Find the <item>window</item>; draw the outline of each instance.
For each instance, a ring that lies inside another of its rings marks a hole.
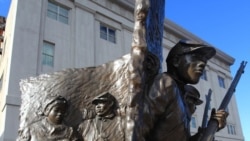
[[[200,78],[204,80],[207,80],[207,74],[206,70],[204,70],[202,76]]]
[[[235,126],[230,124],[227,125],[228,134],[235,135],[236,135]]]
[[[53,67],[54,63],[54,49],[55,45],[47,42],[45,42],[43,43],[42,56],[42,64],[45,65]]]
[[[109,41],[113,43],[116,43],[116,31],[113,29],[108,27],[101,24],[100,27],[100,38],[104,39],[105,40]]]
[[[69,14],[69,9],[68,9],[50,1],[48,1],[48,3],[47,16],[51,18],[66,24],[68,24]]]
[[[192,116],[191,121],[190,125],[191,124],[190,126],[193,128],[196,128],[196,118]]]
[[[220,87],[225,88],[224,78],[223,78],[220,76],[218,76],[218,80],[219,84]]]

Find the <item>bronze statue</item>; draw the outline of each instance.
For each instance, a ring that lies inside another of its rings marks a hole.
[[[185,101],[188,114],[190,117],[191,119],[191,115],[195,112],[196,108],[196,106],[201,104],[204,102],[200,99],[200,94],[198,90],[194,87],[190,85],[185,85],[185,92],[184,101]],[[225,119],[226,121],[226,117],[222,117],[224,116],[228,116],[226,112],[221,110],[220,110],[216,112],[215,113],[215,109],[213,109],[210,116],[210,120],[215,120],[219,123],[221,124],[219,129],[220,129],[224,128],[226,124]],[[201,138],[204,133],[206,129],[206,127],[199,127],[197,133],[189,138],[189,141],[201,141]]]
[[[121,116],[118,115],[117,110],[117,102],[114,96],[113,96],[108,92],[104,92],[98,96],[93,99],[92,104],[96,106],[95,107],[96,117],[89,119],[85,120],[79,125],[78,132],[81,134],[84,141],[123,141],[125,140],[124,129],[124,124],[122,120]]]
[[[81,135],[83,140],[90,141],[100,140],[113,141],[162,141],[187,141],[191,139],[189,129],[190,117],[194,110],[190,107],[195,107],[199,98],[194,101],[190,102],[191,95],[185,98],[186,91],[184,87],[188,84],[197,84],[209,58],[214,56],[216,52],[214,48],[207,45],[186,40],[182,40],[175,45],[170,51],[166,60],[168,71],[163,73],[159,73],[161,59],[147,49],[153,45],[148,43],[146,39],[151,38],[160,44],[162,36],[162,32],[158,32],[161,28],[154,27],[157,37],[153,33],[146,37],[147,28],[146,21],[151,0],[135,0],[135,23],[133,36],[131,53],[118,59],[99,66],[84,68],[67,69],[49,74],[45,74],[27,79],[21,81],[22,101],[20,117],[21,120],[19,132],[19,137],[27,137],[25,133],[30,133],[30,137],[37,138],[42,137],[50,139],[40,139],[43,140],[75,140],[74,131],[72,127],[78,127],[78,131]],[[70,102],[67,106],[63,106],[63,99],[60,103],[60,107],[67,107],[68,113],[64,118],[68,126],[64,126],[64,123],[61,118],[57,119],[47,111],[53,111],[53,104],[49,104],[44,107],[44,101],[50,100],[48,103],[58,103],[55,99],[51,101],[50,97],[55,97],[58,93]],[[217,111],[211,115],[220,125],[224,126],[227,115],[225,111]],[[56,126],[61,128],[60,132],[49,123],[53,122]],[[95,114],[93,117],[91,109],[95,105]],[[151,18],[156,20],[160,18],[161,13],[158,13],[158,17]],[[44,116],[40,116],[39,111],[43,111]],[[39,130],[49,131],[46,134]],[[158,23],[160,26],[164,23]],[[47,127],[54,130],[47,129]]]
[[[44,117],[42,119],[36,122],[31,124],[28,128],[29,132],[29,136],[25,136],[27,137],[19,140],[34,141],[76,141],[78,140],[76,132],[74,132],[73,128],[66,125],[64,121],[63,122],[64,118],[67,109],[68,103],[66,99],[60,96],[55,96],[57,97],[52,97],[47,99],[44,103],[42,115],[40,115]]]
[[[190,116],[191,119],[191,115],[195,112],[197,104],[198,105],[200,105],[204,102],[200,99],[200,94],[198,90],[194,87],[190,85],[185,85],[184,88],[185,89],[184,100],[187,110],[188,109],[187,111]]]
[[[214,48],[203,44],[194,42],[187,40],[180,40],[170,51],[166,60],[168,71],[160,74],[156,77],[152,86],[149,92],[147,103],[151,106],[146,106],[145,113],[151,114],[151,118],[149,123],[147,123],[151,130],[146,136],[147,140],[161,141],[170,140],[180,141],[189,140],[190,135],[189,130],[189,126],[190,118],[185,107],[185,102],[183,98],[185,93],[184,85],[191,84],[197,84],[202,74],[207,62],[216,52]],[[223,115],[219,115],[222,117],[227,117]],[[222,114],[226,114],[225,110]]]
[[[203,102],[200,98],[200,94],[198,90],[194,87],[190,85],[185,85],[184,88],[185,89],[184,100],[185,106],[187,110],[188,119],[191,121],[192,114],[194,114],[196,109],[196,106],[202,104]],[[199,129],[198,131],[200,131],[192,137],[191,134],[189,140],[192,141],[198,141],[199,138],[201,134],[199,133],[201,131],[203,131]],[[189,133],[190,135],[190,130],[189,129]]]
[[[26,137],[27,127],[38,121],[42,120],[43,116],[41,116],[43,109],[44,101],[47,101],[49,97],[57,96],[59,94],[69,101],[68,109],[64,119],[70,127],[77,128],[81,121],[88,119],[93,117],[92,110],[93,105],[92,100],[101,93],[106,92],[112,93],[112,95],[116,98],[118,107],[125,107],[128,99],[127,95],[128,91],[128,75],[127,70],[130,57],[129,55],[125,55],[119,59],[99,66],[86,68],[67,69],[49,74],[43,74],[36,77],[31,77],[27,79],[22,80],[20,84],[21,88],[22,96],[22,102],[20,112],[20,117],[19,138]],[[120,110],[118,114],[125,114],[125,110]]]

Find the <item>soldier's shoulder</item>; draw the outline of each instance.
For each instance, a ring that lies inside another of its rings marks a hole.
[[[174,80],[168,73],[164,72],[165,73],[161,73],[156,76],[154,80],[154,82],[159,83],[157,82],[163,83],[168,85],[172,85],[175,81]]]
[[[78,130],[79,128],[80,130],[86,128],[87,126],[91,126],[89,125],[93,123],[95,118],[90,118],[92,119],[86,119],[81,122],[78,126]]]

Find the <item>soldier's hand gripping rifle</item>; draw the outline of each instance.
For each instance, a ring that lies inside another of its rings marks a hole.
[[[206,128],[207,126],[208,112],[210,105],[210,101],[212,93],[212,91],[213,90],[209,89],[208,94],[206,96],[206,103],[204,111],[202,123],[201,128]]]
[[[242,61],[240,67],[237,72],[234,79],[233,80],[220,106],[218,109],[219,110],[225,110],[228,105],[228,104],[230,101],[233,94],[242,74],[243,72],[244,74],[244,69],[247,63],[246,61]],[[215,120],[210,120],[208,124],[207,128],[201,139],[201,141],[212,141],[215,133],[218,129],[218,127],[219,123]]]

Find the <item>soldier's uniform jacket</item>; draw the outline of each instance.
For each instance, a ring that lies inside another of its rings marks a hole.
[[[171,76],[167,73],[164,73],[157,75],[152,86],[149,92],[146,103],[149,105],[145,107],[145,112],[151,115],[146,117],[152,119],[146,121],[150,129],[149,134],[146,138],[146,140],[159,141],[187,141],[190,135],[189,127],[190,117],[186,107],[183,99],[184,89],[184,84],[176,80]]]
[[[31,135],[29,140],[32,141],[78,141],[76,134],[73,132],[73,128],[65,125],[63,124],[55,125],[48,122],[45,117],[45,119],[42,120],[35,123],[31,125],[30,129],[30,133]]]
[[[123,128],[123,125],[121,121],[121,117],[120,116],[110,115],[107,117],[100,117],[96,116],[95,118],[86,120],[82,123],[80,124],[78,128],[78,132],[81,134],[84,141],[124,141],[125,139]]]

